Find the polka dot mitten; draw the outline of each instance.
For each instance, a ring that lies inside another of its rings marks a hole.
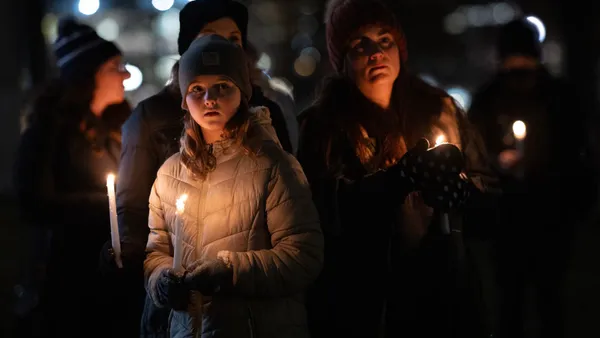
[[[402,178],[406,178],[413,185],[413,189],[421,191],[426,204],[438,210],[446,211],[460,207],[465,203],[470,194],[471,185],[463,173],[464,167],[464,159],[461,151],[454,145],[446,143],[430,148],[427,139],[421,139],[417,145],[401,158],[395,169]]]

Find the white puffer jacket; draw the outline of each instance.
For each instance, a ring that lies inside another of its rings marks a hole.
[[[173,245],[175,241],[176,201],[181,194],[188,194],[183,215],[183,262],[184,268],[198,259],[214,259],[225,254],[233,266],[233,293],[204,297],[201,305],[195,296],[192,310],[185,312],[172,312],[170,327],[172,337],[261,337],[308,337],[303,293],[320,272],[323,260],[323,240],[317,214],[303,170],[295,158],[282,150],[271,127],[268,109],[252,108],[252,136],[261,140],[257,155],[248,155],[240,149],[234,149],[230,142],[222,141],[213,145],[213,153],[217,160],[216,169],[203,181],[194,179],[183,165],[179,152],[168,159],[159,171],[150,196],[148,255],[144,265],[148,291],[157,305],[162,306],[156,295],[156,283],[161,271],[173,267]]]

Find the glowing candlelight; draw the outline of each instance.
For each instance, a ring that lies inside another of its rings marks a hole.
[[[524,122],[519,120],[518,120],[514,122],[512,127],[515,138],[519,140],[523,140],[526,136],[526,126]]]
[[[527,132],[525,123],[522,121],[518,120],[514,122],[512,126],[513,134],[515,138],[515,143],[516,151],[521,159],[524,155],[524,142]]]
[[[188,195],[183,193],[176,201],[177,214],[175,228],[174,258],[173,263],[173,268],[176,273],[183,273],[182,257],[183,253],[183,221],[182,216],[185,209],[185,202],[187,201]]]
[[[441,135],[437,136],[435,143],[436,146],[438,146],[442,144],[447,143],[446,140],[445,136],[443,134],[439,134]]]
[[[116,210],[115,183],[115,175],[111,173],[107,177],[107,186],[109,205],[110,220],[111,236],[111,242],[115,257],[115,261],[118,267],[122,268],[123,266],[121,258],[121,249],[117,215]]]

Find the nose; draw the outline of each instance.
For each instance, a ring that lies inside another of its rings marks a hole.
[[[209,90],[205,93],[204,98],[204,103],[205,107],[209,108],[213,108],[216,104],[216,96],[211,92],[213,91]]]
[[[131,77],[131,73],[127,70],[126,65],[127,64],[121,63],[118,67],[118,71],[121,75],[123,78],[123,80],[126,80],[130,78]]]
[[[382,57],[383,57],[383,51],[380,45],[374,41],[369,40],[368,43],[365,43],[365,54],[369,56],[368,57],[370,61],[375,61]]]
[[[376,46],[369,57],[370,60],[375,61],[383,57],[383,53],[382,49],[378,46]]]

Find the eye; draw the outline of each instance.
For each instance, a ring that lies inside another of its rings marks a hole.
[[[382,45],[384,47],[388,47],[392,45],[393,41],[393,39],[387,36],[382,38],[379,41],[380,45]]]
[[[218,84],[217,87],[221,92],[229,90],[232,86],[228,83],[224,82]]]
[[[193,85],[191,88],[190,92],[197,93],[203,93],[205,90],[202,86],[198,85]]]
[[[357,53],[361,53],[365,50],[363,42],[360,40],[356,40],[352,42],[351,41],[350,48],[351,50]]]

